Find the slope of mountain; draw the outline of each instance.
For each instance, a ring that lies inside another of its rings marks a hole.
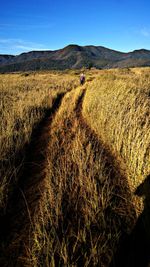
[[[0,72],[22,71],[35,70],[54,69],[58,70],[71,69],[76,69],[84,67],[93,66],[97,68],[129,67],[142,66],[150,66],[150,50],[143,49],[132,51],[134,52],[125,53],[113,50],[100,46],[91,46],[93,45],[85,46],[73,45],[69,45],[65,47],[65,48],[53,51],[33,51],[15,56],[9,55],[0,55]]]
[[[16,56],[8,55],[0,55],[0,67],[2,63],[3,64],[8,64],[6,63],[11,62],[11,60]]]

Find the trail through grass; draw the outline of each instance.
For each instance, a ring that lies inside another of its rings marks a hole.
[[[0,189],[2,193],[1,204],[2,208],[0,234],[1,244],[0,265],[5,267],[26,266],[38,267],[71,266],[93,266],[108,267],[123,240],[131,236],[136,227],[137,215],[137,207],[134,199],[132,186],[136,184],[132,180],[132,172],[137,175],[143,175],[136,185],[141,181],[148,172],[147,160],[149,159],[148,149],[149,132],[146,132],[149,126],[148,115],[148,87],[144,81],[149,77],[146,72],[139,81],[140,72],[125,70],[121,70],[119,74],[115,71],[106,71],[90,73],[84,86],[78,86],[72,77],[65,81],[65,87],[61,87],[62,77],[58,77],[58,84],[52,93],[49,105],[46,98],[50,95],[44,92],[44,98],[48,106],[46,117],[43,113],[37,121],[41,121],[37,128],[32,127],[27,131],[28,147],[23,154],[23,161],[18,172],[14,163],[13,181],[6,179],[5,187]],[[10,133],[22,136],[23,131],[16,128]],[[18,124],[15,116],[15,125],[21,129],[20,119]],[[43,82],[46,78],[45,88],[47,88],[47,76],[43,75]],[[7,154],[3,153],[3,167]],[[10,145],[6,146],[9,152],[14,143]],[[40,105],[37,110],[44,107],[39,98]],[[26,118],[28,117],[30,104],[27,108]],[[140,159],[137,154],[138,148],[141,153]],[[20,136],[17,141],[21,149]],[[35,99],[34,111],[38,102]],[[33,117],[33,125],[36,114],[32,113]],[[5,128],[11,125],[11,121],[8,125],[4,123]],[[143,126],[139,125],[145,118]],[[50,74],[55,77],[55,83],[58,76]],[[141,85],[143,89],[137,89]],[[128,110],[129,104],[132,108]],[[9,170],[13,169],[11,164]],[[134,137],[137,142],[133,142]],[[5,198],[7,200],[4,206]]]
[[[42,139],[36,139],[38,143],[31,154],[31,158],[24,171],[23,184],[19,183],[20,198],[16,207],[10,220],[11,230],[13,234],[10,243],[10,232],[7,239],[11,246],[6,245],[5,249],[6,257],[3,261],[11,261],[11,255],[14,255],[14,263],[32,266],[108,266],[112,258],[115,249],[118,243],[122,230],[128,234],[131,230],[135,221],[135,211],[132,203],[132,199],[126,177],[124,177],[110,152],[105,149],[95,134],[85,123],[81,114],[82,106],[82,99],[84,95],[84,88],[79,88],[74,91],[67,93],[64,97],[61,105],[52,121],[52,125],[48,124],[45,129],[43,127]],[[47,148],[45,153],[44,160],[36,161],[33,155],[38,153],[40,157],[43,142],[43,138],[48,138]],[[31,166],[30,160],[34,160],[34,166]],[[21,220],[24,223],[20,226]]]

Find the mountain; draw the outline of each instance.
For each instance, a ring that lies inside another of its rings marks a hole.
[[[15,58],[15,56],[9,55],[0,55],[0,67],[2,63],[3,64],[7,64],[7,62],[11,62],[11,59]]]
[[[125,53],[113,50],[100,46],[91,46],[93,45],[85,46],[73,45],[69,45],[65,47],[65,48],[53,51],[49,50],[50,51],[33,51],[21,54],[16,56],[8,55],[0,55],[0,72],[28,71],[29,70],[50,70],[79,69],[79,68],[92,66],[98,68],[116,68],[144,66],[150,66],[150,50],[143,49],[132,51],[134,52]]]

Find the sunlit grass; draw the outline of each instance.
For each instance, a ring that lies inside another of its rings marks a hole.
[[[53,101],[59,93],[66,92],[72,89],[78,85],[78,79],[73,75],[69,74],[65,74],[54,72],[48,72],[46,73],[30,73],[10,74],[0,75],[0,88],[1,102],[0,106],[1,120],[1,134],[0,138],[1,156],[0,160],[2,165],[1,168],[0,193],[0,207],[6,205],[6,200],[8,184],[11,180],[12,176],[17,178],[18,173],[20,168],[21,168],[22,162],[16,167],[15,161],[17,153],[22,150],[24,154],[24,146],[30,142],[30,140],[33,128],[38,124],[45,115],[47,110],[51,108]]]
[[[29,144],[33,130],[45,116],[47,110],[51,108],[59,94],[65,93],[60,106],[53,116],[51,124],[46,135],[48,139],[42,175],[36,172],[37,178],[33,172],[32,182],[25,194],[22,192],[25,201],[24,220],[21,225],[17,225],[21,215],[16,210],[16,227],[10,243],[4,240],[3,251],[7,253],[4,259],[6,263],[13,257],[12,265],[17,263],[21,266],[47,267],[64,266],[97,266],[108,267],[117,248],[121,233],[130,234],[136,221],[135,203],[133,199],[133,193],[136,188],[150,172],[150,103],[150,75],[149,68],[140,69],[104,70],[100,71],[96,70],[86,71],[86,83],[80,88],[79,83],[79,71],[56,72],[0,75],[0,89],[2,97],[1,107],[2,115],[1,160],[3,165],[0,192],[0,207],[5,210],[10,188],[12,183],[11,179],[15,177],[17,183],[18,175],[22,162],[16,166],[15,159],[18,151],[22,149],[26,143]],[[85,92],[82,103],[80,103],[83,92]],[[39,143],[39,151],[43,145]],[[21,245],[24,249],[20,250]]]
[[[86,94],[83,107],[83,114],[87,121],[103,141],[117,156],[119,160],[121,159],[125,164],[130,185],[132,191],[134,191],[139,184],[143,181],[150,171],[150,68],[144,69],[136,69],[112,70],[102,73],[93,83],[89,85]]]
[[[119,170],[114,166],[110,168],[108,161],[108,157],[96,137],[91,138],[91,134],[86,126],[80,121],[75,112],[78,100],[85,86],[67,94],[64,98],[62,103],[52,124],[49,146],[48,145],[46,174],[45,181],[47,181],[47,194],[41,200],[38,216],[43,219],[43,224],[39,219],[39,223],[35,222],[35,227],[32,238],[33,244],[30,248],[30,255],[26,256],[26,260],[30,259],[33,266],[61,266],[65,265],[72,266],[108,266],[112,258],[113,252],[116,248],[121,232],[122,227],[126,233],[130,232],[135,221],[135,215],[128,187],[123,177],[121,182]],[[112,168],[113,170],[113,182],[112,179]],[[118,194],[116,196],[116,185]]]

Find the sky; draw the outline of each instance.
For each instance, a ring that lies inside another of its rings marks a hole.
[[[74,1],[68,0],[23,0],[7,0],[1,1],[0,8],[0,54],[11,54],[16,55],[25,52],[35,50],[54,50],[62,48],[70,44],[104,46],[116,50],[126,52],[144,48],[150,50],[150,0],[94,0],[78,0]]]

